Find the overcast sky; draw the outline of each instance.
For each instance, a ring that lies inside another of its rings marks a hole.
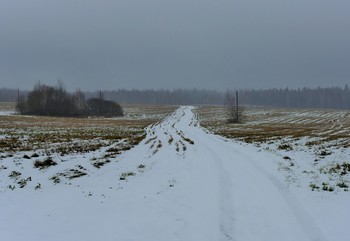
[[[136,0],[0,0],[0,87],[29,89],[39,80],[44,83],[53,84],[60,78],[69,89],[80,88],[84,90],[111,89],[130,89],[191,88],[224,90],[230,88],[289,88],[325,86],[343,86],[350,81],[350,0]]]

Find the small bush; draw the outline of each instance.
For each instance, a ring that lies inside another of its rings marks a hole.
[[[35,190],[41,189],[41,184],[39,183],[37,183],[36,187],[35,185]]]
[[[282,150],[289,151],[293,150],[293,147],[291,145],[287,144],[282,144],[278,146],[278,150]]]
[[[20,176],[22,174],[20,172],[16,171],[12,171],[9,176],[11,178],[16,178]]]
[[[180,143],[176,142],[176,151],[179,152],[180,151],[179,144]]]
[[[157,147],[159,150],[162,146],[162,144],[160,140],[159,139]]]
[[[67,174],[66,176],[67,178],[72,179],[81,177],[86,175],[88,174],[84,172],[77,169],[71,169],[68,176]]]
[[[323,184],[322,190],[332,192],[334,191],[334,187],[329,186],[329,184],[328,183],[324,183],[323,181],[322,186]]]
[[[119,180],[126,180],[127,178],[127,177],[131,176],[135,176],[135,173],[133,172],[125,172],[121,174]]]
[[[48,157],[47,159],[43,161],[37,160],[34,162],[34,166],[35,168],[39,168],[40,170],[48,168],[48,167],[57,165],[58,164],[54,161],[53,161],[51,157]]]
[[[319,186],[315,185],[317,184],[312,183],[311,182],[310,187],[312,190],[312,191],[320,189],[319,188]]]
[[[169,144],[171,145],[174,140],[174,139],[171,135],[168,141]]]
[[[97,161],[93,163],[93,166],[97,168],[101,168],[103,166],[108,163],[110,163],[110,160],[106,159],[108,160],[101,161]]]
[[[57,174],[53,176],[49,179],[52,180],[54,183],[55,184],[61,183],[59,182],[61,181],[59,175]]]
[[[321,151],[319,155],[323,157],[326,156],[333,154],[330,152],[328,152],[324,150],[322,151]]]
[[[349,188],[349,186],[343,181],[338,183],[337,182],[337,186],[341,188]]]
[[[108,117],[115,116],[123,116],[123,110],[121,106],[115,102],[96,98],[91,98],[86,101],[86,102],[89,112],[90,115],[99,116],[104,116]]]
[[[107,149],[106,152],[111,152],[115,153],[120,154],[120,150],[116,147],[114,147]]]
[[[27,180],[25,179],[20,179],[22,180],[18,181],[19,187],[22,188],[26,186],[27,184]]]
[[[146,168],[145,167],[145,165],[143,164],[141,164],[137,167],[140,169]]]
[[[329,169],[329,173],[340,173],[341,176],[343,176],[349,173],[347,172],[350,172],[350,164],[345,162],[341,164],[337,164]]]
[[[183,136],[183,140],[187,142],[192,145],[194,145],[194,141],[191,140],[191,139],[184,137]]]

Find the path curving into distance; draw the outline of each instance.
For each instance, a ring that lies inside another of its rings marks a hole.
[[[308,213],[293,195],[278,178],[276,167],[270,160],[272,156],[246,145],[240,144],[209,133],[201,127],[192,107],[181,107],[164,121],[146,128],[147,136],[139,145],[117,157],[101,169],[97,169],[89,175],[81,178],[71,185],[59,185],[39,191],[13,192],[0,196],[2,214],[0,222],[3,240],[72,240],[93,241],[97,240],[112,241],[120,240],[127,241],[222,241],[230,240],[239,241],[323,241],[327,240]]]
[[[164,238],[168,240],[220,240],[255,241],[253,240],[327,241],[312,219],[279,179],[273,175],[276,167],[269,171],[270,166],[264,167],[264,160],[269,157],[252,151],[245,146],[227,141],[223,138],[210,134],[201,128],[192,107],[182,107],[162,122],[149,128],[146,140],[137,148],[146,155],[149,169],[139,180],[143,183],[144,195],[153,200],[155,207],[154,213],[149,213],[161,222],[163,218],[170,223],[161,228],[154,227],[155,232],[167,232],[154,240],[160,240]],[[161,184],[161,189],[152,196],[152,189]],[[135,188],[137,180],[128,188]],[[159,207],[155,204],[160,200]],[[159,212],[164,216],[158,217]]]

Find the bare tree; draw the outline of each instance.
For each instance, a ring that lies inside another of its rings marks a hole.
[[[225,105],[227,109],[227,114],[228,118],[227,119],[228,123],[242,123],[244,120],[244,107],[240,105],[239,104],[238,91],[235,92],[235,93],[232,91],[227,91],[225,95]]]
[[[86,105],[85,96],[84,92],[83,92],[79,89],[78,89],[73,93],[72,97],[75,110],[74,109],[75,115],[83,115],[86,111],[87,107]]]
[[[17,94],[17,100],[16,109],[20,114],[24,114],[26,110],[27,106],[26,108],[26,99],[24,95],[20,93],[20,91],[18,87]]]

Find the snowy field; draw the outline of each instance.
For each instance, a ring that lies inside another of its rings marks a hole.
[[[91,241],[95,240],[150,241],[160,240],[209,241],[217,240],[256,241],[317,241],[349,241],[347,229],[350,222],[350,196],[348,191],[350,166],[348,140],[349,123],[347,112],[339,111],[318,111],[255,109],[247,109],[247,122],[243,125],[229,125],[224,122],[224,109],[216,107],[181,107],[175,111],[176,107],[125,107],[126,117],[119,119],[83,119],[26,117],[0,115],[0,222],[1,240],[74,240]]]
[[[290,185],[295,186],[306,186],[315,191],[341,192],[349,190],[350,180],[350,112],[342,110],[289,109],[258,108],[247,107],[245,113],[245,120],[244,124],[227,124],[225,120],[227,112],[225,108],[221,107],[200,107],[197,111],[204,126],[216,134],[251,144],[259,149],[259,151],[269,152],[280,157],[279,170],[285,173],[286,182]]]

